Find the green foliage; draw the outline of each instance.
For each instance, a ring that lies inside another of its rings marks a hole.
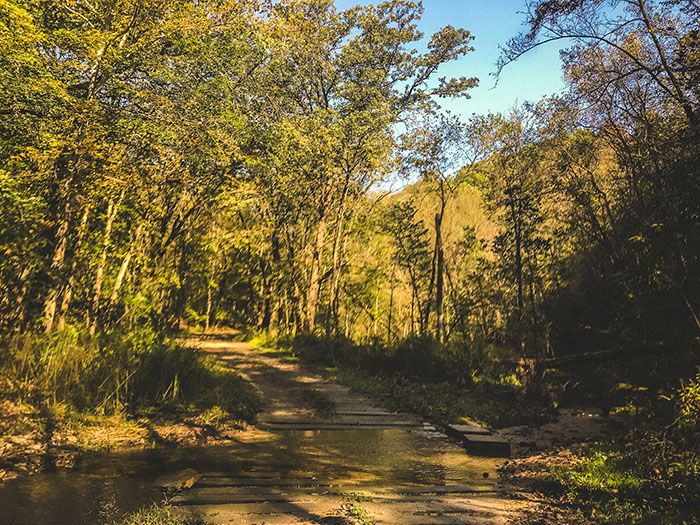
[[[640,479],[630,474],[630,463],[625,463],[620,454],[611,453],[607,454],[597,451],[582,459],[578,464],[575,469],[569,472],[561,473],[560,482],[584,488],[591,491],[607,491],[614,492],[636,490],[642,485]]]
[[[377,522],[369,513],[367,510],[357,503],[348,503],[342,505],[340,509],[335,513],[344,525],[373,525]]]
[[[139,510],[127,516],[115,525],[204,525],[208,523],[201,518],[176,508],[169,505],[160,505],[154,504],[151,507]]]
[[[150,407],[166,410],[192,407],[201,410],[217,408],[236,418],[250,419],[258,409],[259,401],[251,386],[238,376],[202,354],[199,350],[182,346],[148,329],[141,329],[131,332],[114,331],[94,336],[70,325],[64,330],[48,336],[16,335],[3,344],[2,351],[5,358],[0,372],[16,390],[7,393],[21,399],[37,400],[48,399],[53,403],[67,403],[79,410],[102,414],[137,413]]]
[[[671,479],[647,474],[644,469],[646,462],[640,464],[637,456],[614,450],[596,450],[587,454],[570,470],[556,470],[552,472],[552,479],[559,486],[568,502],[573,505],[584,518],[605,523],[627,523],[632,522],[665,523],[692,523],[698,521],[698,477],[688,476],[698,467],[685,464],[676,464]]]
[[[586,516],[593,517],[603,522],[634,522],[638,521],[664,523],[696,522],[700,517],[698,510],[700,506],[700,465],[698,461],[697,422],[698,382],[699,376],[680,385],[671,397],[665,396],[674,403],[662,402],[635,416],[637,421],[623,441],[613,443],[601,448],[590,449],[572,468],[552,471],[552,478],[570,503]]]
[[[695,377],[686,382],[682,382],[681,387],[678,391],[676,397],[676,402],[678,409],[678,419],[676,425],[680,428],[686,429],[692,433],[698,432],[698,427],[700,423],[700,372]]]
[[[474,350],[470,356],[460,352],[456,345],[446,346],[427,338],[414,338],[389,346],[376,341],[370,343],[358,344],[345,339],[327,339],[305,335],[295,337],[289,346],[280,348],[282,352],[290,352],[308,366],[316,367],[333,378],[372,397],[380,398],[399,409],[408,410],[422,414],[427,418],[441,424],[459,423],[466,416],[495,427],[544,421],[550,416],[552,402],[547,398],[531,397],[509,368],[495,365],[481,352]],[[274,347],[274,341],[268,341],[268,347]]]
[[[374,497],[370,495],[360,491],[360,492],[355,491],[353,492],[343,493],[343,496],[346,500],[360,503],[365,502],[370,502],[374,501]]]

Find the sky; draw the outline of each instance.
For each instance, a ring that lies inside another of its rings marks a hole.
[[[561,92],[564,88],[558,45],[543,46],[527,54],[505,68],[495,88],[495,64],[499,54],[499,45],[505,45],[509,39],[526,29],[522,24],[525,19],[525,0],[423,0],[424,14],[418,25],[419,30],[425,34],[425,39],[446,25],[469,30],[475,38],[471,44],[476,50],[456,61],[442,67],[436,76],[458,77],[463,76],[480,78],[479,87],[470,90],[471,99],[441,100],[442,107],[467,119],[473,114],[483,114],[491,112],[506,112],[515,105],[526,101],[535,102],[546,96]],[[336,8],[342,10],[356,5],[377,4],[380,0],[335,0]]]

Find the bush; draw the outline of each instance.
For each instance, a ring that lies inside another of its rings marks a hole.
[[[632,428],[624,441],[610,444],[606,449],[591,450],[572,469],[552,472],[553,476],[568,500],[578,507],[596,510],[596,518],[608,522],[629,522],[643,519],[650,523],[697,523],[700,518],[700,453],[698,435],[700,435],[700,373],[695,378],[682,382],[672,395],[661,396],[656,399],[650,398],[643,410],[637,410]]]
[[[362,369],[375,374],[404,376],[428,382],[448,382],[460,385],[470,384],[476,372],[483,369],[486,362],[482,351],[468,347],[463,343],[442,344],[430,337],[411,337],[403,340],[393,347],[377,339],[372,339],[362,343],[356,343],[342,336],[327,338],[305,334],[296,336],[291,343],[292,352],[306,363],[317,366]],[[500,373],[492,365],[487,373],[496,376]]]
[[[88,410],[100,414],[133,413],[147,407],[170,408],[189,406],[204,409],[216,406],[238,417],[249,419],[258,407],[259,401],[253,389],[244,380],[195,349],[182,346],[158,333],[144,328],[129,332],[115,331],[91,337],[86,331],[76,327],[69,327],[48,337],[27,334],[14,336],[2,345],[3,361],[0,372],[13,387],[13,394],[20,399],[46,398],[54,403],[66,403],[80,410]]]

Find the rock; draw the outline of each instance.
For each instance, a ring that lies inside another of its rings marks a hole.
[[[176,490],[189,489],[201,478],[201,474],[191,468],[187,468],[170,474],[166,474],[159,477],[155,480],[155,485],[168,490]]]

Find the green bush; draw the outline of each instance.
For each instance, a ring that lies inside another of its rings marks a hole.
[[[372,339],[359,344],[342,336],[327,338],[305,334],[295,337],[291,344],[292,352],[306,363],[317,366],[362,369],[376,374],[401,376],[419,379],[428,382],[449,382],[460,385],[470,384],[475,373],[484,368],[483,352],[469,348],[463,343],[442,344],[430,337],[411,337],[403,340],[394,345],[389,345],[377,339]],[[497,376],[498,372],[492,365],[488,372]]]
[[[700,424],[700,373],[695,378],[682,382],[673,394],[660,396],[635,413],[632,428],[624,440],[610,444],[607,448],[589,451],[573,468],[553,472],[552,476],[568,500],[578,508],[596,512],[596,518],[605,522],[696,523],[700,521]]]
[[[20,398],[41,398],[68,404],[79,410],[87,410],[102,414],[133,412],[149,407],[163,408],[190,407],[205,409],[217,406],[236,417],[250,419],[258,407],[259,401],[253,389],[242,379],[196,349],[183,346],[150,329],[143,328],[129,332],[113,331],[94,336],[79,328],[70,326],[48,337],[28,334],[15,336],[2,344],[3,360],[0,372],[13,386],[13,394]]]

